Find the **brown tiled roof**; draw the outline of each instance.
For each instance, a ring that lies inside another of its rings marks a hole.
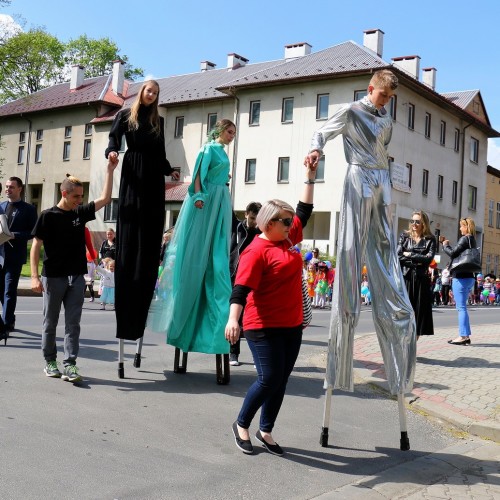
[[[47,110],[84,105],[91,103],[103,103],[116,106],[121,107],[123,103],[123,97],[115,95],[111,90],[111,75],[104,76],[85,79],[83,85],[76,89],[70,91],[70,82],[59,84],[52,86],[6,104],[0,107],[0,116],[7,116],[39,112]],[[128,84],[124,87],[126,92]]]
[[[348,41],[329,48],[297,58],[286,60],[282,60],[271,66],[249,75],[242,75],[226,83],[221,89],[225,89],[256,85],[260,86],[268,84],[274,84],[285,81],[318,79],[324,77],[329,77],[346,73],[365,72],[391,66],[370,50],[352,41]]]
[[[180,202],[184,201],[185,197],[186,197],[188,188],[190,184],[189,183],[171,182],[165,182],[165,201],[170,202]]]

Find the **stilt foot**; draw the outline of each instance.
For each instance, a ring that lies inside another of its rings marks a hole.
[[[118,365],[118,377],[121,379],[125,378],[124,377],[124,364],[123,362],[119,362]]]
[[[136,368],[140,368],[141,364],[141,355],[140,353],[136,353],[134,358],[133,365]]]
[[[327,427],[322,427],[321,433],[320,436],[320,444],[322,447],[326,447],[328,446],[329,432],[329,428]]]
[[[188,353],[183,352],[182,359],[182,365],[179,365],[180,356],[180,352],[181,352],[179,348],[175,348],[174,361],[174,373],[181,374],[182,374],[186,373],[187,363]]]
[[[230,371],[229,358],[229,354],[216,354],[216,369],[217,385],[225,385],[229,384],[230,380]]]
[[[407,432],[405,431],[403,432],[401,432],[400,447],[400,448],[402,451],[406,451],[410,450],[410,444]]]

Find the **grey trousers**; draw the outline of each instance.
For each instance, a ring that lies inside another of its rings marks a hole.
[[[65,319],[64,354],[63,365],[75,365],[79,349],[80,323],[84,299],[85,281],[83,275],[63,277],[49,278],[42,276],[43,291],[43,310],[42,351],[46,362],[55,361],[57,357],[56,336],[56,330],[62,305],[64,305]]]

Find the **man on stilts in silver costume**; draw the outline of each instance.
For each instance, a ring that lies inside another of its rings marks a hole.
[[[373,75],[368,88],[368,95],[359,101],[344,105],[329,119],[323,127],[314,133],[310,152],[305,159],[305,164],[315,165],[321,156],[325,143],[338,135],[343,135],[345,157],[348,163],[341,206],[336,273],[334,285],[326,384],[330,387],[353,391],[353,351],[354,331],[359,319],[361,301],[360,292],[362,264],[365,260],[368,271],[371,292],[373,317],[391,393],[401,395],[412,390],[416,356],[416,332],[413,309],[409,301],[397,255],[397,249],[392,229],[392,220],[389,212],[391,187],[387,149],[392,133],[392,118],[384,108],[394,93],[398,83],[397,77],[390,70],[380,70]]]

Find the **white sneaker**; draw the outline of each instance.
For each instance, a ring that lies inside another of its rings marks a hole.
[[[230,354],[229,357],[229,362],[230,366],[240,366],[240,362],[238,360],[238,356],[234,354]]]

